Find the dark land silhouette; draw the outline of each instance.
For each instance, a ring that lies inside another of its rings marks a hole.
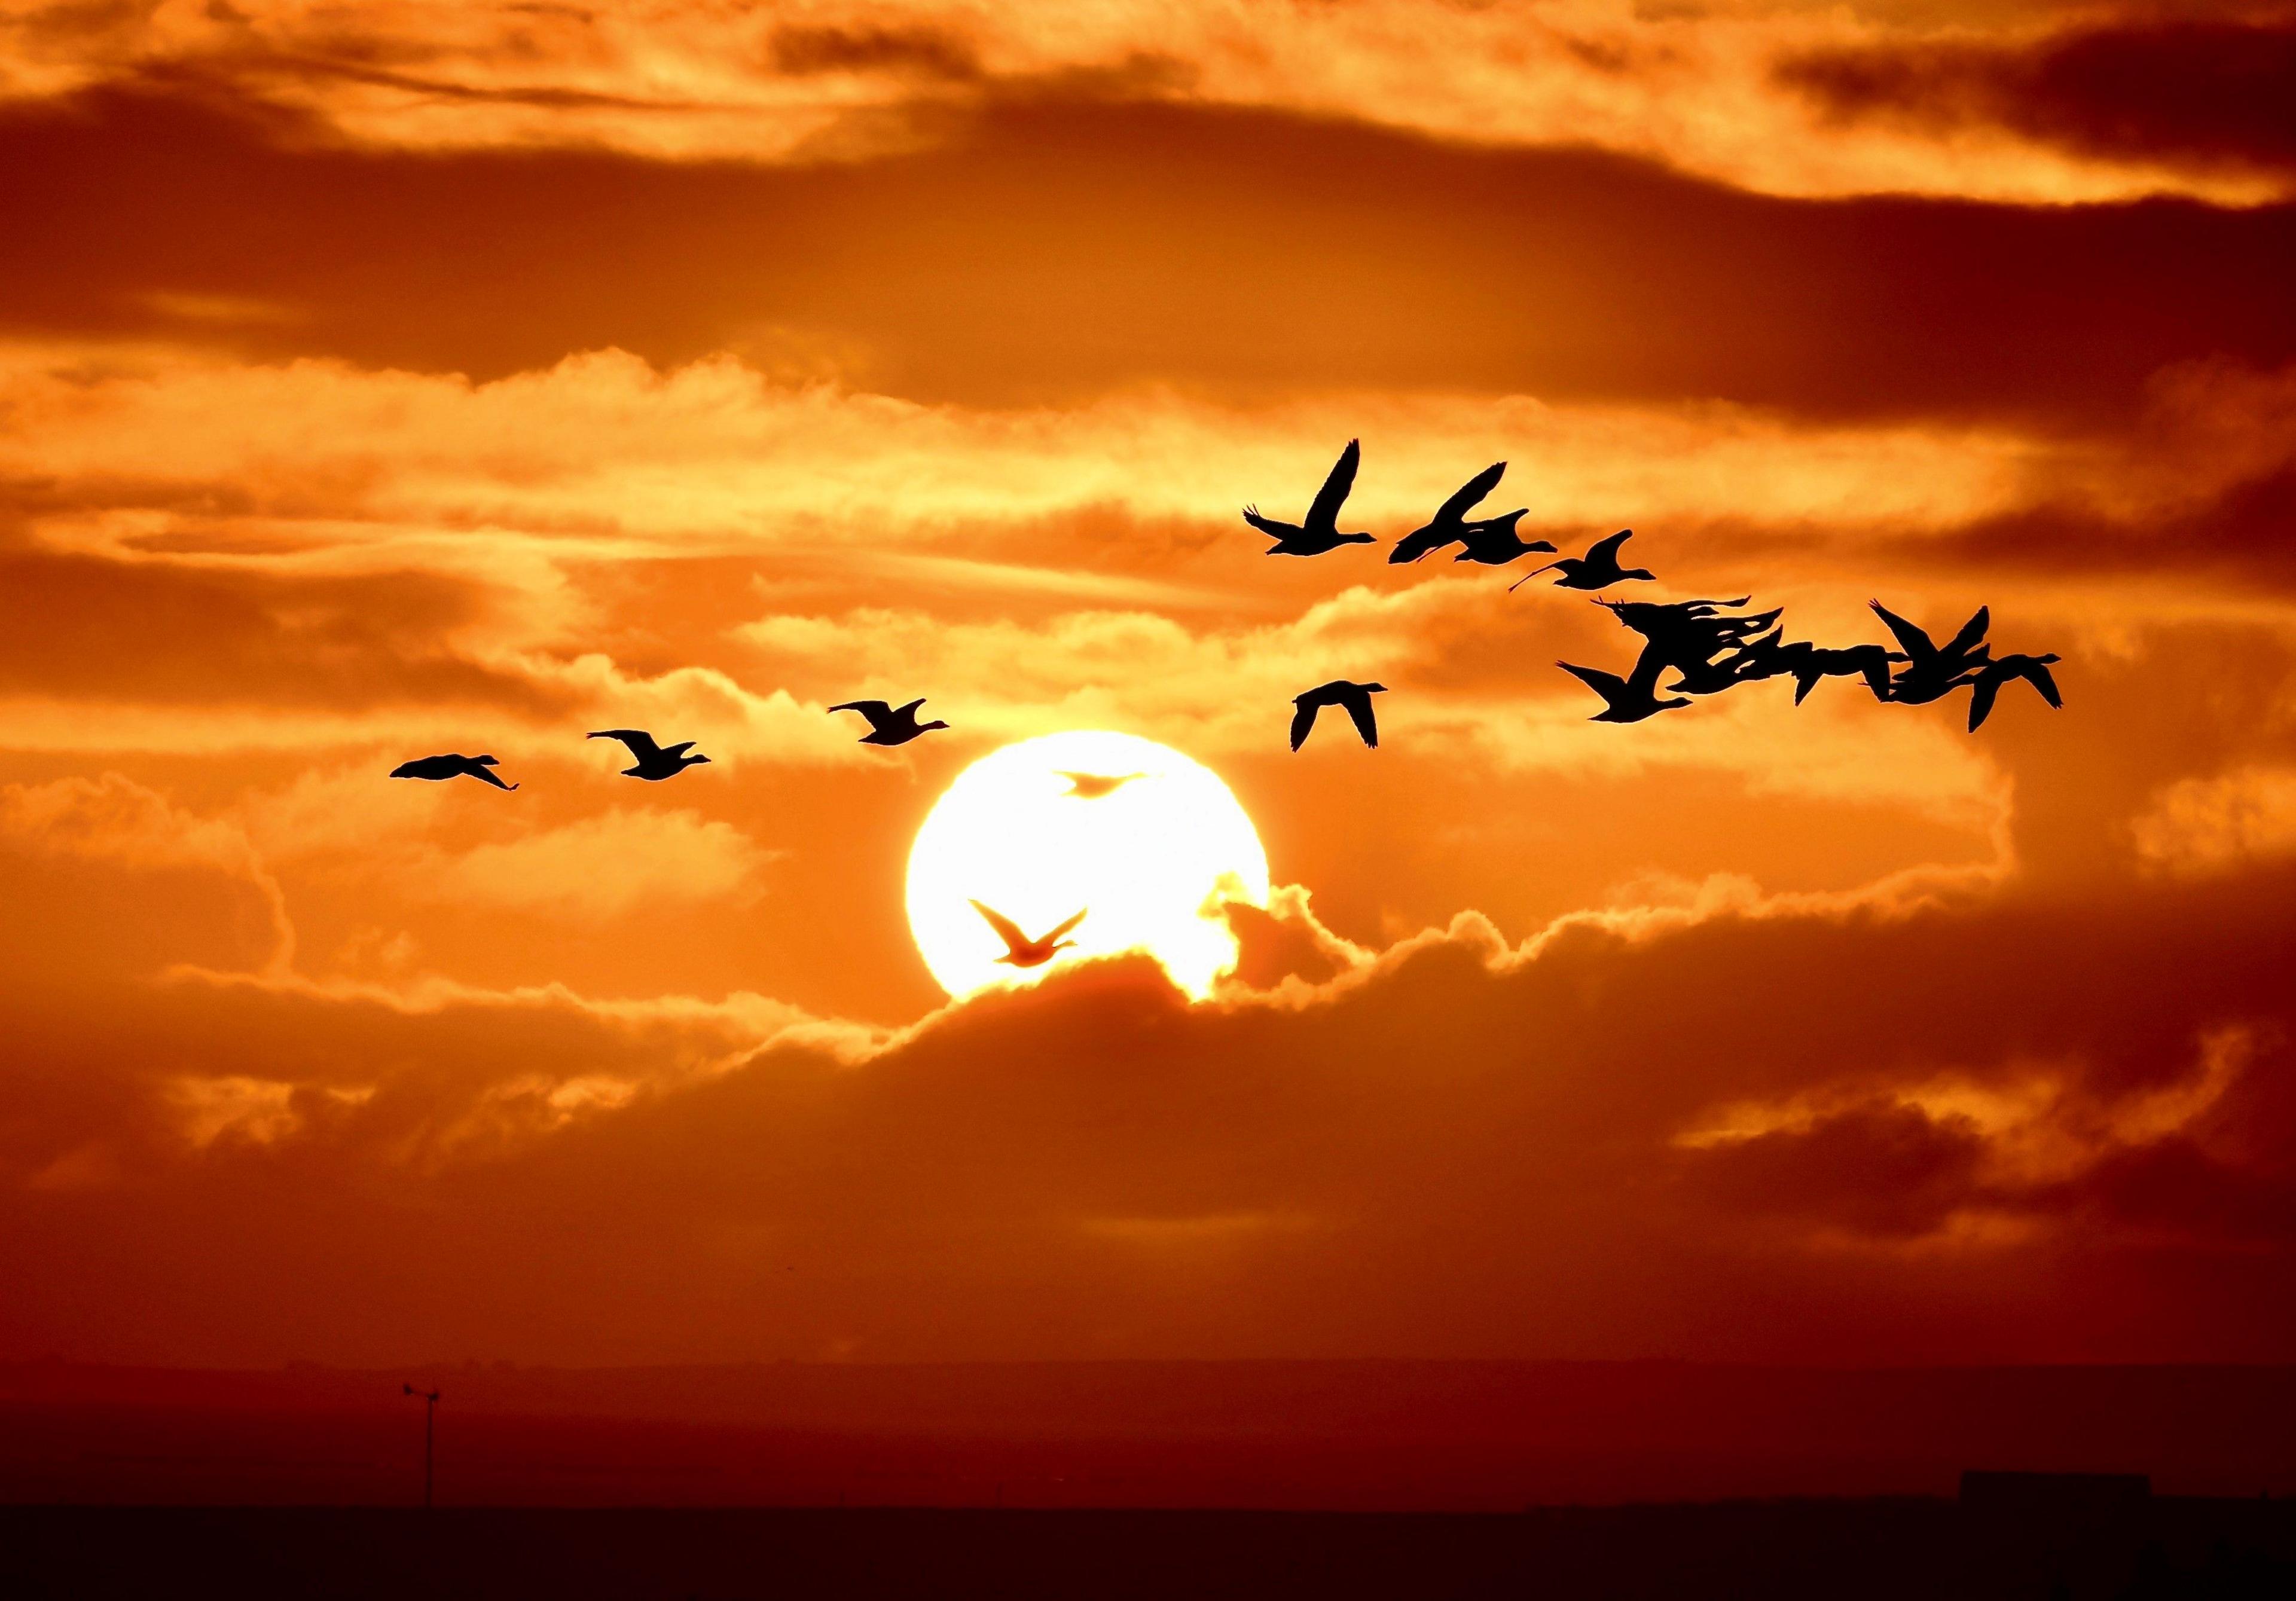
[[[1327,705],[1344,708],[1365,746],[1376,749],[1379,740],[1371,694],[1384,692],[1387,686],[1378,683],[1357,683],[1342,679],[1331,681],[1294,697],[1295,712],[1290,728],[1290,747],[1295,752],[1301,748],[1316,724],[1319,711]]]
[[[623,775],[656,783],[676,776],[688,767],[710,762],[707,755],[688,755],[695,742],[690,741],[662,748],[648,732],[636,729],[612,729],[592,732],[586,736],[591,739],[612,739],[624,743],[636,764],[623,770]]]
[[[1296,526],[1261,515],[1255,505],[1246,505],[1242,513],[1248,524],[1278,541],[1265,554],[1309,556],[1324,554],[1344,545],[1374,542],[1374,536],[1368,532],[1341,532],[1337,530],[1336,518],[1354,483],[1360,460],[1360,442],[1350,439],[1314,497],[1303,523]]]
[[[852,711],[861,714],[869,724],[872,730],[857,743],[894,747],[913,741],[931,730],[948,728],[947,721],[919,722],[916,713],[924,702],[923,696],[896,708],[882,701],[868,700],[841,703],[826,708],[830,712]]]
[[[490,753],[470,757],[455,752],[412,759],[399,764],[389,776],[395,778],[442,781],[459,776],[472,776],[505,792],[518,789],[518,784],[506,783],[490,769],[497,764],[497,759]]]

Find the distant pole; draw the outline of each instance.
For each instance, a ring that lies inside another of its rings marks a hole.
[[[418,1391],[410,1383],[403,1383],[403,1393],[410,1397],[421,1397],[426,1403],[423,1498],[422,1503],[425,1511],[431,1510],[433,1504],[434,1472],[435,1409],[440,1397],[440,1392],[434,1390],[427,1392]]]

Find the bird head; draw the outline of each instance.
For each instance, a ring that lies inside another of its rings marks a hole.
[[[708,764],[712,760],[708,756],[700,754],[687,755],[684,759],[684,766]]]
[[[1340,543],[1365,543],[1374,542],[1375,536],[1366,530],[1358,532],[1340,534],[1335,537]]]
[[[480,765],[492,766],[499,765],[496,757],[491,754],[481,754],[471,759],[476,763]]]
[[[1382,684],[1374,682],[1359,686],[1365,693],[1386,691],[1387,686]]]
[[[919,725],[920,731],[937,729],[948,729],[951,726],[947,722],[940,720],[935,720]]]

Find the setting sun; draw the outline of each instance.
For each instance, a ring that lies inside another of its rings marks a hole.
[[[1037,737],[999,750],[966,768],[937,803],[918,833],[910,858],[906,900],[912,932],[933,977],[952,995],[962,996],[999,981],[1028,983],[1069,961],[1136,950],[1154,956],[1180,989],[1201,1000],[1235,964],[1238,944],[1218,907],[1229,899],[1264,907],[1270,888],[1266,856],[1250,818],[1217,774],[1170,748],[1127,734],[1075,731]],[[1073,942],[1045,957],[1015,957],[982,907],[1008,919],[1034,941],[1058,935]],[[1072,929],[1059,927],[1082,912]]]

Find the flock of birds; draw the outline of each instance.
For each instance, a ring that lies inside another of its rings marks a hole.
[[[2029,681],[2053,709],[2062,705],[2050,667],[2061,659],[2055,654],[1994,656],[1986,640],[1990,612],[1981,606],[1946,645],[1877,601],[1870,603],[1900,648],[1874,643],[1832,648],[1784,637],[1782,607],[1746,615],[1752,596],[1655,603],[1601,598],[1601,593],[1622,583],[1656,579],[1648,569],[1623,567],[1620,554],[1633,530],[1623,530],[1591,544],[1581,557],[1562,556],[1518,578],[1509,592],[1545,572],[1559,572],[1553,587],[1590,593],[1644,644],[1626,677],[1566,661],[1556,663],[1598,694],[1604,707],[1589,720],[1633,724],[1744,683],[1792,677],[1798,705],[1824,677],[1860,677],[1879,702],[1925,705],[1964,687],[1972,691],[1967,728],[1973,732],[1986,720],[2005,684]],[[1480,519],[1470,514],[1503,479],[1506,464],[1501,461],[1479,472],[1440,505],[1428,522],[1399,539],[1389,554],[1390,563],[1412,563],[1454,544],[1462,547],[1454,559],[1497,568],[1532,554],[1558,554],[1554,544],[1521,538],[1517,528],[1527,508]],[[1349,442],[1297,526],[1244,507],[1243,521],[1275,540],[1267,555],[1318,556],[1349,545],[1376,542],[1369,531],[1341,532],[1337,521],[1360,467],[1360,442]],[[1344,708],[1366,746],[1379,743],[1371,697],[1387,686],[1339,678],[1295,696],[1290,743],[1300,750],[1325,706]]]
[[[1556,663],[1600,695],[1604,707],[1589,720],[1632,724],[1743,684],[1777,677],[1793,678],[1798,706],[1825,677],[1859,677],[1880,702],[1909,705],[1931,704],[1964,687],[1972,691],[1967,726],[1972,733],[1985,722],[2005,685],[2023,678],[2054,709],[2062,702],[2050,669],[2058,655],[1991,654],[1988,610],[1982,606],[1945,645],[1876,600],[1871,603],[1899,649],[1872,642],[1837,648],[1785,639],[1781,608],[1745,614],[1752,596],[1655,603],[1605,598],[1600,593],[1625,582],[1655,579],[1651,571],[1621,566],[1620,551],[1633,531],[1626,529],[1591,544],[1581,557],[1559,557],[1522,575],[1508,591],[1549,571],[1554,587],[1588,593],[1645,643],[1626,677],[1566,661]],[[1390,563],[1410,563],[1456,544],[1456,561],[1501,568],[1531,554],[1558,554],[1552,542],[1521,539],[1517,527],[1528,508],[1481,519],[1469,515],[1502,480],[1507,464],[1500,461],[1473,476],[1390,552]],[[1341,532],[1337,521],[1360,465],[1360,442],[1350,439],[1312,500],[1302,523],[1292,525],[1243,507],[1244,521],[1275,540],[1267,554],[1314,557],[1349,545],[1376,543],[1370,531]],[[1295,695],[1289,743],[1298,751],[1325,707],[1344,709],[1366,747],[1380,743],[1371,695],[1387,690],[1382,684],[1336,679]],[[623,776],[659,783],[711,759],[693,752],[693,740],[663,747],[644,729],[593,731],[586,737],[620,741],[635,761]],[[900,746],[949,724],[920,720],[921,697],[898,707],[876,700],[852,701],[827,710],[859,714],[870,727],[859,743]],[[393,778],[439,781],[467,776],[507,792],[520,787],[496,774],[496,756],[446,753],[407,760],[392,770]],[[1084,913],[1035,940],[995,909],[972,903],[1009,948],[1000,961],[1029,968],[1049,962]],[[1070,773],[1070,795],[1100,799],[1135,776]]]

